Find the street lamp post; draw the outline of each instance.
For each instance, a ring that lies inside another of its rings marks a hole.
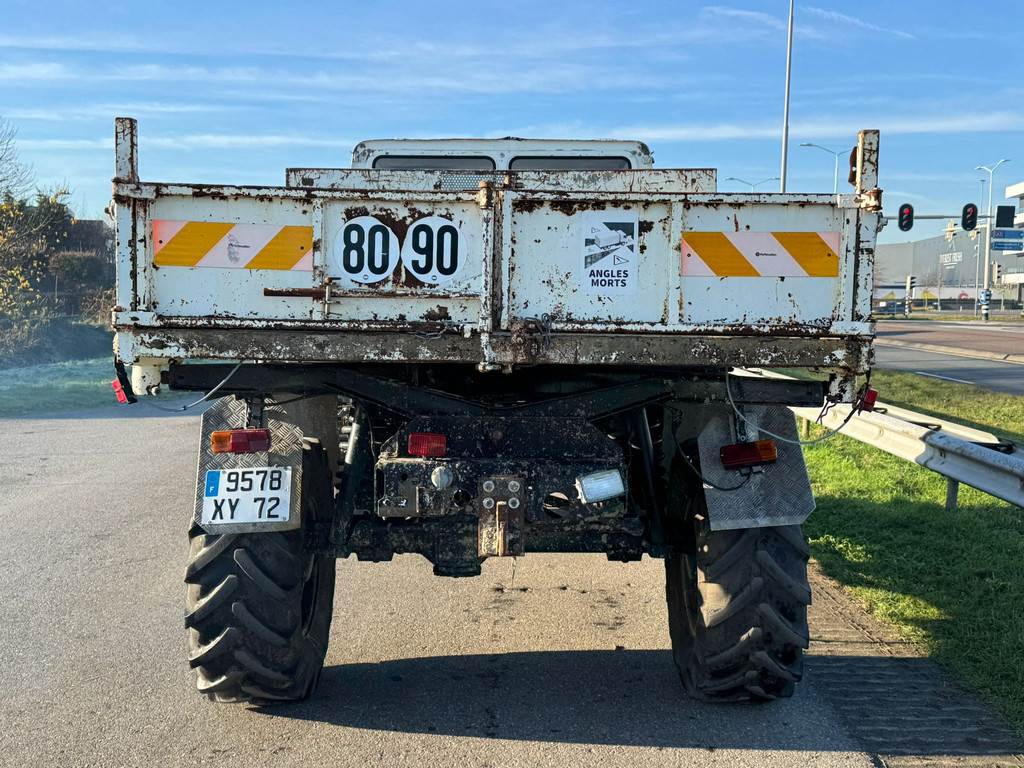
[[[839,162],[840,156],[844,153],[841,151],[836,151],[815,143],[807,142],[803,142],[799,145],[802,147],[810,147],[817,148],[834,156],[834,177],[833,194],[837,194],[838,190],[838,182]]]
[[[981,263],[980,250],[980,241],[975,236],[976,273],[974,286],[975,290],[974,303],[974,315],[978,315],[979,303],[979,298],[978,294],[980,278],[980,267]],[[981,186],[981,195],[979,200],[983,200],[985,196],[985,185],[987,180],[984,178],[979,179]]]
[[[984,252],[983,283],[983,288],[986,292],[990,291],[991,270],[990,265],[991,259],[992,211],[993,177],[996,170],[1005,162],[1009,162],[1009,158],[1002,158],[992,167],[980,165],[975,167],[975,170],[987,171],[989,184],[988,193],[986,237]],[[990,311],[989,306],[991,302],[983,302],[981,305],[983,321],[988,322]]]
[[[725,181],[735,181],[749,186],[751,194],[755,191],[756,187],[762,184],[772,181],[779,180],[779,177],[770,177],[757,182],[752,182],[736,177],[728,177]]]
[[[787,47],[783,122],[781,167],[780,178],[780,192],[785,193],[786,189],[788,153],[789,125],[790,93],[794,14],[794,6],[795,0],[790,0],[789,9],[787,35]]]

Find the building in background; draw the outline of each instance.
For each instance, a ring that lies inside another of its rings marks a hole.
[[[1017,211],[1014,222],[1016,228],[1024,228],[1024,181],[1006,187],[1005,194],[1006,198],[1014,202],[1016,206]]]
[[[959,221],[954,221],[956,228],[950,237],[945,234],[916,241],[877,246],[873,293],[875,306],[884,309],[894,303],[903,305],[907,276],[915,276],[916,287],[911,297],[919,307],[922,303],[934,307],[940,298],[944,309],[973,311],[976,297],[976,287],[983,287],[983,265],[978,255],[984,248],[987,223],[980,223],[975,232],[964,232],[959,227]],[[1024,252],[992,251],[992,263],[999,265],[1000,278],[992,278],[992,298],[994,306],[1020,307],[1024,301]],[[1006,187],[1006,197],[1014,200],[1017,207],[1015,227],[1024,229],[1024,182]]]
[[[1006,269],[1003,280],[1006,285],[1016,287],[1019,299],[1024,300],[1024,251],[1008,252],[1013,256],[1016,263]],[[1006,198],[1014,202],[1016,207],[1016,212],[1013,225],[1018,229],[1024,228],[1024,181],[1006,187],[1005,192]]]

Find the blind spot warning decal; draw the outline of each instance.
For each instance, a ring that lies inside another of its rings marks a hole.
[[[636,291],[638,276],[638,218],[636,214],[599,211],[581,216],[583,289],[589,294],[602,295],[632,293]]]

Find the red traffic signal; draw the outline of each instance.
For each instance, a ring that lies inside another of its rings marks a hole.
[[[908,231],[913,227],[914,213],[914,209],[912,205],[908,203],[904,203],[899,207],[897,216],[898,226],[901,231]]]
[[[962,211],[961,225],[963,230],[970,231],[976,229],[978,218],[978,206],[972,203],[964,204]]]

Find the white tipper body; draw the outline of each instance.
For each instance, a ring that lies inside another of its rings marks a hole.
[[[496,140],[368,141],[355,147],[353,169],[288,169],[285,187],[143,183],[137,179],[135,121],[118,119],[116,191],[118,302],[114,314],[119,359],[148,371],[174,360],[201,358],[282,361],[472,362],[495,368],[534,363],[705,366],[744,365],[817,367],[856,373],[869,365],[871,272],[879,214],[877,179],[877,131],[861,132],[855,168],[856,182],[850,194],[720,194],[714,169],[654,169],[650,152],[641,142]],[[463,157],[457,169],[381,169],[381,157],[422,157],[430,167]],[[555,170],[516,170],[546,162]]]

